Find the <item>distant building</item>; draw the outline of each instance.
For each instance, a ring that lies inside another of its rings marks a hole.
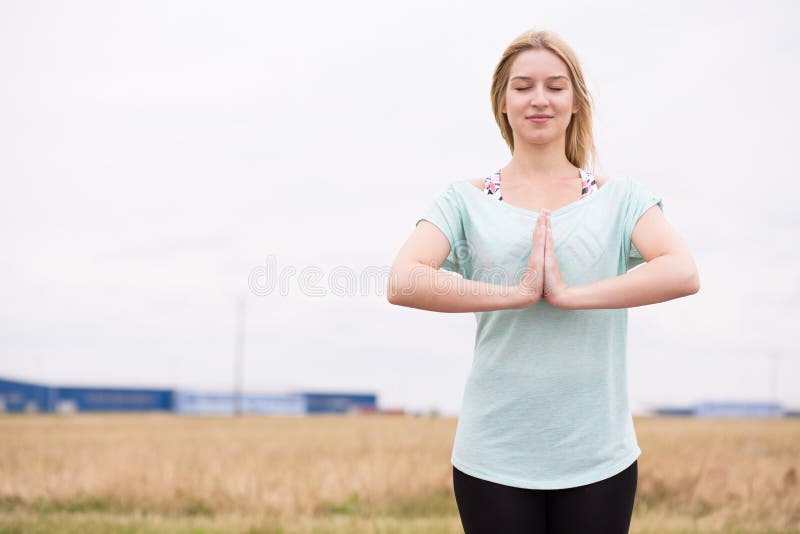
[[[785,415],[784,410],[780,404],[765,402],[761,403],[757,402],[705,402],[694,405],[695,417],[782,417]]]
[[[0,379],[0,412],[57,412],[61,413],[95,411],[172,411],[174,391],[158,389],[104,388],[50,386],[10,380]]]
[[[54,411],[62,413],[73,412],[120,411],[172,411],[174,400],[174,392],[170,390],[151,389],[68,387],[54,387]]]
[[[325,413],[382,413],[377,407],[377,397],[374,393],[320,392],[299,392],[280,394],[258,393],[245,393],[238,395],[228,392],[209,392],[160,389],[50,386],[20,381],[0,379],[0,413],[43,412],[65,413],[107,411],[165,411],[183,414],[216,414],[247,413],[295,415]]]
[[[33,412],[52,411],[54,406],[53,401],[52,388],[36,384],[26,382],[6,380],[0,378],[0,412]]]
[[[656,408],[650,411],[655,415],[670,416],[680,416],[684,417],[689,416],[693,416],[694,412],[693,408],[689,407],[664,407],[660,408]]]
[[[306,413],[304,401],[301,396],[293,394],[260,394],[244,393],[240,397],[231,393],[187,391],[176,391],[174,412],[184,414],[231,414],[240,410],[245,413],[297,415]]]
[[[782,417],[792,415],[789,411],[785,410],[780,404],[771,402],[717,401],[699,402],[689,407],[664,407],[653,410],[654,414],[669,416],[711,417],[715,418],[728,417]]]
[[[298,394],[304,399],[307,413],[346,413],[364,408],[375,408],[376,404],[376,395],[368,393],[355,394],[347,393],[302,392]]]

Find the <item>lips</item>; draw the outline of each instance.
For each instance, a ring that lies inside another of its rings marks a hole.
[[[526,119],[527,120],[532,123],[543,124],[547,123],[552,117],[553,116],[539,115],[533,115],[535,116],[531,116]]]

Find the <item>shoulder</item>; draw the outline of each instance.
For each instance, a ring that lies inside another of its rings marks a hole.
[[[474,187],[482,191],[484,187],[484,183],[485,179],[483,178],[472,178],[470,179],[464,180]]]
[[[604,191],[603,196],[607,199],[617,199],[612,201],[624,204],[631,195],[632,186],[630,177],[623,175],[605,175],[603,176],[593,176],[598,191]]]
[[[598,190],[607,189],[609,195],[614,190],[616,195],[625,195],[631,188],[629,177],[623,175],[619,176],[609,176],[593,176]]]

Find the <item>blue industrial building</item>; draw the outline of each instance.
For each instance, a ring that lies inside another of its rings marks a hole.
[[[26,382],[6,380],[0,378],[0,412],[29,412],[52,411],[54,406],[53,397],[53,388]]]
[[[360,408],[375,408],[376,402],[376,396],[372,394],[324,393],[302,393],[305,403],[306,413],[345,413],[356,410]]]
[[[244,393],[238,396],[230,393],[187,391],[176,391],[174,412],[184,414],[200,414],[204,415],[223,414],[230,414],[239,411],[245,413],[296,415],[306,414],[304,398],[300,395],[292,394],[260,394]]]
[[[0,379],[0,412],[42,412],[131,411],[173,411],[173,390],[151,389],[69,387],[41,385],[25,382]]]
[[[119,412],[160,411],[188,414],[229,414],[239,412],[245,413],[299,415],[314,413],[346,413],[360,411],[377,411],[377,398],[375,394],[363,393],[353,393],[299,392],[280,394],[245,393],[238,395],[228,392],[209,392],[162,389],[73,387],[44,385],[21,381],[0,379],[0,413],[45,412],[67,413],[109,411]]]
[[[734,417],[777,417],[792,416],[796,414],[785,409],[780,404],[772,402],[720,401],[700,402],[688,407],[676,408],[661,408],[654,411],[659,415],[703,417],[713,418]]]
[[[63,412],[112,411],[172,411],[174,404],[174,394],[173,390],[149,389],[95,388],[77,387],[53,387],[55,402],[54,407],[55,411]]]

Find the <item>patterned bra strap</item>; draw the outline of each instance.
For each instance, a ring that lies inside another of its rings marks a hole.
[[[502,201],[502,195],[500,189],[500,170],[497,170],[495,173],[489,176],[485,177],[484,182],[484,192],[489,195],[493,195],[497,200]]]
[[[583,169],[579,169],[581,177],[582,183],[582,190],[581,194],[582,198],[597,191],[598,189],[593,174],[589,171]]]

